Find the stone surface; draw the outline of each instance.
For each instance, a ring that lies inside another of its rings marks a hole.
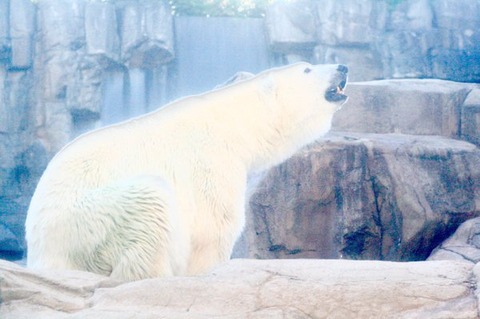
[[[312,2],[307,0],[301,0],[292,3],[279,1],[274,3],[267,8],[265,23],[268,36],[268,40],[271,47],[274,51],[286,53],[288,52],[307,51],[311,50],[315,44],[316,40],[316,36],[315,17],[313,13],[314,9]]]
[[[28,0],[17,0],[15,1],[11,1],[9,7],[9,24],[10,28],[9,32],[11,51],[11,55],[9,63],[9,68],[16,70],[17,69],[28,69],[32,64],[34,43],[33,45],[33,39],[35,31],[35,9],[33,3]]]
[[[346,0],[277,2],[268,11],[265,19],[180,17],[169,16],[167,1],[0,0],[0,140],[0,219],[6,247],[15,249],[5,254],[18,256],[23,248],[22,225],[31,192],[47,162],[63,145],[82,132],[149,111],[179,95],[201,92],[223,82],[237,71],[257,72],[266,67],[301,60],[308,60],[318,63],[342,63],[350,66],[350,80],[365,80],[398,77],[429,77],[480,82],[480,29],[479,0],[408,0],[400,1]],[[428,85],[393,81],[384,84],[378,83],[354,84],[349,88],[350,102],[339,114],[334,127],[344,131],[422,134],[434,134],[463,139],[480,146],[480,122],[477,86],[470,92],[472,86],[430,81]],[[188,31],[197,26],[208,26],[197,32]]]
[[[314,62],[325,63],[332,60],[332,55],[338,51],[343,64],[347,64],[353,69],[358,68],[365,72],[351,73],[351,79],[355,81],[371,80],[379,78],[438,78],[459,81],[479,82],[480,76],[480,34],[479,30],[480,20],[478,13],[480,5],[480,1],[430,0],[381,1],[361,0],[343,0],[341,1],[308,1],[293,1],[288,4],[276,6],[274,10],[267,11],[266,20],[271,22],[267,30],[271,38],[289,38],[285,43],[295,43],[303,37],[296,34],[291,35],[290,30],[298,30],[298,27],[286,29],[283,17],[293,15],[292,7],[302,9],[313,5],[315,13],[313,20],[316,30],[308,33],[317,35],[315,46],[320,46],[323,50],[310,52],[311,46],[304,46],[303,59],[311,57]],[[286,57],[297,52],[295,46],[284,45],[279,51]],[[369,61],[364,57],[374,57],[372,73],[364,63]],[[304,26],[311,25],[312,18],[305,19]]]
[[[6,61],[10,58],[9,35],[9,1],[1,1],[0,4],[0,63],[4,63]]]
[[[152,279],[122,284],[97,275],[80,272],[49,272],[35,273],[8,262],[0,261],[0,289],[2,301],[0,305],[0,316],[5,319],[42,318],[230,318],[440,318],[472,319],[478,317],[478,304],[475,287],[479,279],[470,263],[450,261],[403,263],[330,260],[234,260],[221,265],[205,276]]]
[[[477,87],[470,92],[466,100],[463,105],[462,111],[461,126],[461,138],[465,140],[480,146],[480,88]]]
[[[85,23],[86,49],[88,54],[99,56],[100,59],[105,60],[105,63],[115,63],[119,58],[119,41],[117,29],[118,28],[117,21],[116,9],[114,4],[107,2],[86,2],[85,7]]]
[[[382,79],[384,77],[382,64],[380,62],[380,55],[368,48],[362,47],[340,47],[319,45],[314,48],[314,57],[313,59],[314,63],[337,64],[347,64],[349,67],[349,79],[353,79],[356,81],[366,81],[378,79]]]
[[[334,46],[338,45],[347,46],[367,46],[371,43],[374,33],[370,23],[374,2],[367,0],[353,1],[349,0],[345,1],[327,1],[316,6],[316,10],[318,17],[317,23],[318,37],[320,43]]]
[[[475,218],[465,222],[457,229],[455,233],[435,249],[429,257],[428,260],[459,260],[471,262],[473,264],[480,262],[480,218]]]
[[[269,171],[264,179],[253,193],[247,208],[247,225],[241,240],[237,244],[234,256],[254,258],[333,258],[399,260],[424,260],[441,241],[449,236],[465,220],[480,215],[480,149],[469,143],[436,136],[422,136],[395,134],[335,133],[298,153],[284,163]]]
[[[333,130],[344,131],[380,133],[397,133],[417,135],[436,135],[454,138],[460,138],[462,114],[465,100],[470,92],[479,85],[437,80],[384,80],[377,81],[350,83],[347,88],[349,99],[348,103],[336,114],[333,123]]]
[[[159,1],[157,2],[148,2],[141,5],[137,3],[130,3],[124,7],[121,19],[121,35],[122,43],[121,45],[122,57],[128,64],[131,68],[152,68],[169,62],[174,58],[173,41],[173,28],[172,17],[170,10],[165,2]]]

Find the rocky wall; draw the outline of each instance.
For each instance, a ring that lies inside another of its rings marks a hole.
[[[28,204],[37,182],[49,160],[56,152],[78,134],[90,129],[148,111],[146,107],[135,112],[129,110],[131,105],[138,105],[139,95],[146,101],[145,90],[136,93],[129,81],[136,70],[148,70],[140,72],[144,79],[149,75],[149,83],[159,84],[166,75],[165,64],[174,59],[173,40],[173,23],[169,6],[164,1],[128,1],[115,3],[102,1],[68,0],[42,0],[33,2],[29,0],[0,1],[0,256],[17,259],[22,257],[24,248],[24,232],[23,225]],[[112,76],[120,73],[120,90],[111,90]],[[156,95],[152,94],[148,97],[157,103],[167,97],[157,95],[163,90],[155,89]],[[105,100],[109,93],[120,97],[114,102],[105,107]]]
[[[363,0],[319,1],[298,0],[290,2],[277,2],[268,9],[266,19],[271,48],[285,60],[291,61],[308,59],[317,63],[344,63],[351,67],[351,80],[358,81],[389,78],[436,78],[467,82],[480,82],[480,14],[480,0],[424,0],[384,1]]]

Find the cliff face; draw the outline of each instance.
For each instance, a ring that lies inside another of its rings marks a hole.
[[[467,82],[480,82],[480,1],[462,0],[407,0],[391,6],[387,1],[300,1],[274,4],[267,11],[265,19],[249,19],[172,17],[168,5],[161,1],[153,1],[19,0],[6,0],[0,3],[0,257],[16,259],[24,255],[23,224],[28,204],[38,179],[49,160],[59,149],[74,137],[87,130],[150,111],[173,98],[211,88],[237,71],[257,72],[268,67],[305,59],[315,63],[344,63],[350,66],[352,81],[395,78],[429,77]],[[447,137],[459,138],[480,145],[478,89],[469,88],[455,95],[454,99],[467,98],[465,102],[446,103],[451,121],[436,131],[448,130],[451,134]],[[381,100],[381,87],[368,87],[356,98],[363,99],[359,112],[374,105],[383,105],[405,95],[401,92],[389,100]],[[367,118],[360,119],[348,114],[339,121],[354,129],[370,125]],[[420,132],[424,126],[421,119],[414,124],[400,121],[395,113],[388,121],[400,127],[415,125]],[[423,105],[426,100],[442,98],[438,92],[422,100],[410,99],[412,105]],[[431,134],[437,134],[434,128],[442,119],[429,118]],[[450,132],[453,122],[462,124],[456,132]],[[372,115],[373,119],[385,125],[384,118]],[[460,111],[454,107],[464,105]]]

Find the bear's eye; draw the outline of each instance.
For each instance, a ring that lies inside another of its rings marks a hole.
[[[304,69],[304,73],[308,74],[309,73],[313,70],[311,69],[307,67],[307,68]]]

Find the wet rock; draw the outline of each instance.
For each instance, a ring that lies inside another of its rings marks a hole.
[[[465,220],[480,215],[479,201],[480,197],[480,150],[470,143],[437,136],[419,136],[395,134],[335,133],[298,153],[286,162],[271,170],[253,193],[247,208],[247,226],[233,256],[255,258],[334,258],[400,260],[424,260],[443,239],[448,237]]]
[[[196,277],[179,277],[152,279],[122,284],[97,275],[83,272],[68,271],[33,272],[11,263],[0,261],[0,287],[2,291],[1,317],[6,319],[41,318],[157,318],[161,317],[176,318],[366,318],[477,318],[477,280],[476,269],[469,263],[450,261],[438,261],[415,263],[402,263],[332,260],[234,260],[221,265],[208,274]]]
[[[429,257],[428,260],[457,260],[466,261],[475,264],[480,262],[480,218],[476,218],[464,222],[456,231],[456,232],[435,249]]]

